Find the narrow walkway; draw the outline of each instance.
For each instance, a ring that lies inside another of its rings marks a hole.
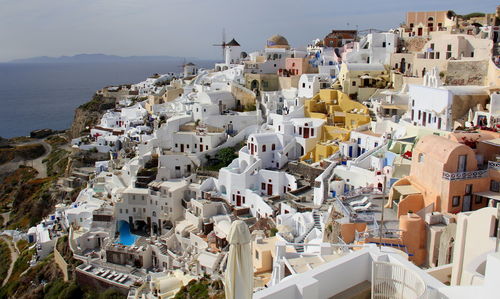
[[[37,174],[36,178],[43,178],[47,177],[47,172],[46,165],[42,162],[50,153],[52,149],[51,145],[47,143],[43,140],[38,140],[34,141],[23,143],[17,145],[24,145],[40,143],[45,149],[45,153],[41,156],[35,159],[31,160],[17,160],[6,163],[0,166],[0,173],[7,173],[12,172],[19,168],[20,165],[24,165],[32,167],[37,170],[38,174]]]
[[[1,239],[5,241],[8,245],[11,255],[11,263],[8,270],[7,274],[2,284],[2,287],[6,284],[10,277],[12,273],[15,262],[19,256],[17,251],[14,248],[11,243],[12,241],[9,239],[3,236],[0,236]]]

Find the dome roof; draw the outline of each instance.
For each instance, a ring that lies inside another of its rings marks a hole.
[[[286,38],[280,35],[275,35],[267,39],[267,47],[290,47]]]

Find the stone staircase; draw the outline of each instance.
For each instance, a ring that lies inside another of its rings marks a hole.
[[[318,213],[318,212],[314,210],[312,213],[313,213],[314,224],[314,228],[316,228],[321,231],[322,231],[321,221],[321,217]]]

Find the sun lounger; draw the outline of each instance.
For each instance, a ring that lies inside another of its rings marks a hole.
[[[353,210],[356,212],[364,212],[369,211],[372,205],[372,202],[369,202],[367,205],[363,206],[359,206],[353,207]]]
[[[123,276],[123,274],[119,274],[118,276],[114,278],[115,281],[119,281]]]
[[[355,201],[350,202],[349,204],[351,207],[358,206],[363,206],[368,203],[369,200],[368,197],[365,196],[363,199]]]
[[[124,275],[124,277],[123,277],[118,281],[121,283],[125,282],[128,278],[128,275]]]
[[[110,270],[106,270],[105,272],[100,275],[103,277],[105,277],[109,274]]]

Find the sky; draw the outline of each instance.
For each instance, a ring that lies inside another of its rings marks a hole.
[[[495,0],[314,0],[137,0],[0,0],[0,61],[39,56],[53,56],[98,53],[126,56],[139,55],[163,55],[209,59],[217,59],[222,56],[221,49],[211,45],[221,42],[224,27],[227,41],[234,37],[241,45],[244,51],[250,52],[263,48],[268,37],[277,34],[285,36],[291,45],[297,47],[304,46],[314,39],[323,37],[333,29],[365,29],[372,28],[384,30],[396,27],[405,20],[405,11],[453,10],[457,13],[484,12],[493,13],[499,3]]]

